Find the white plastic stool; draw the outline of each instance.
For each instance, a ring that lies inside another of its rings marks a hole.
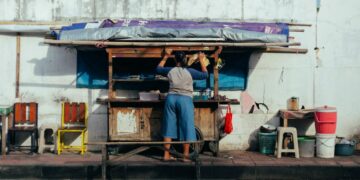
[[[42,124],[40,128],[39,129],[39,142],[38,153],[42,154],[46,148],[49,148],[53,153],[55,150],[56,138],[57,128],[58,130],[58,125],[53,123],[50,123],[46,124]],[[50,130],[52,131],[51,135],[53,139],[53,144],[46,144],[45,136],[45,132],[48,130]]]
[[[277,148],[276,155],[277,153],[277,158],[281,158],[282,153],[295,153],[295,157],[298,158],[299,158],[299,149],[297,136],[297,132],[296,128],[292,127],[278,127],[278,133]],[[293,149],[288,149],[288,147],[283,148],[284,136],[285,133],[289,133],[292,134],[293,141],[294,147]]]

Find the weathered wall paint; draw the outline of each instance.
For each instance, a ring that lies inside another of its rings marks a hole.
[[[23,20],[36,21],[89,21],[107,18],[117,18],[172,19],[209,19],[238,20],[245,19],[274,21],[279,20],[311,20],[313,16],[309,15],[309,10],[313,11],[313,6],[315,6],[315,0],[298,1],[286,0],[256,0],[252,1],[248,0],[205,0],[201,1],[195,0],[111,0],[104,1],[85,0],[0,0],[0,21],[14,20],[19,21]]]
[[[133,111],[127,113],[117,112],[116,116],[117,118],[117,126],[116,131],[119,133],[125,133],[123,134],[130,133],[135,133],[137,132],[139,127],[137,126],[136,119],[137,117],[135,113],[135,110],[131,110]]]
[[[318,30],[316,43],[316,0],[295,1],[287,0],[219,0],[215,1],[207,0],[202,1],[192,0],[111,0],[103,1],[81,0],[0,0],[0,21],[89,21],[107,18],[179,19],[202,20],[234,20],[303,22],[312,24],[312,27],[305,27],[305,33],[290,33],[309,51],[306,55],[254,53],[251,57],[249,77],[247,91],[253,96],[256,101],[267,103],[270,108],[269,114],[242,114],[240,106],[233,106],[234,120],[234,132],[221,140],[221,149],[248,149],[250,144],[256,144],[256,129],[264,123],[278,124],[279,119],[275,117],[277,109],[286,108],[286,99],[292,96],[300,97],[300,103],[309,108],[327,104],[338,107],[338,121],[337,136],[350,137],[360,132],[360,113],[357,109],[357,104],[360,100],[358,93],[360,89],[360,58],[357,50],[360,45],[360,38],[358,34],[360,27],[360,16],[357,9],[360,2],[355,0],[341,1],[323,1],[318,17]],[[96,98],[108,94],[103,90],[75,89],[76,67],[76,52],[71,49],[41,44],[42,37],[31,35],[23,35],[21,50],[21,82],[20,91],[22,100],[35,100],[39,102],[40,124],[46,122],[60,122],[60,100],[67,99],[74,101],[84,101],[89,103],[89,140],[103,140],[106,136],[106,107],[95,103]],[[0,39],[0,58],[2,62],[0,69],[0,75],[3,79],[0,91],[0,105],[15,102],[15,46],[16,38],[14,34],[1,34]],[[300,133],[314,134],[314,128],[311,122],[296,123]],[[220,92],[232,98],[239,98],[241,91],[233,92]],[[317,44],[320,50],[317,57],[313,49]]]

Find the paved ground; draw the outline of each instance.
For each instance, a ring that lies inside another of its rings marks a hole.
[[[213,157],[205,154],[201,155],[199,164],[178,162],[165,162],[161,161],[161,153],[153,152],[133,156],[125,160],[118,161],[119,156],[110,156],[111,161],[108,168],[108,177],[112,179],[218,179],[360,179],[360,154],[347,157],[336,157],[331,159],[311,158],[302,158],[298,159],[290,157],[285,157],[278,159],[273,156],[268,156],[260,154],[256,152],[240,151],[230,151],[228,152],[223,152],[217,157]],[[73,153],[66,153],[61,155],[57,155],[48,153],[41,155],[37,154],[31,155],[18,152],[1,157],[0,162],[0,178],[42,178],[46,179],[50,178],[63,179],[75,178],[86,179],[97,179],[101,177],[101,153],[88,153],[83,156]]]

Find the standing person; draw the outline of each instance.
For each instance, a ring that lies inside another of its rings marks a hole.
[[[193,80],[200,80],[208,78],[208,74],[204,60],[205,60],[205,53],[199,53],[199,58],[201,66],[201,71],[196,70],[191,68],[187,68],[187,60],[185,52],[174,52],[176,65],[175,67],[164,67],[165,64],[171,52],[166,52],[166,54],[160,62],[156,70],[158,74],[166,75],[169,80],[169,91],[166,100],[164,110],[164,115],[162,127],[162,134],[164,138],[164,142],[170,142],[174,139],[178,139],[181,141],[196,141],[196,137],[194,121],[194,107],[192,98],[193,96]],[[170,144],[164,144],[165,149],[163,159],[165,161],[176,160],[170,154]],[[190,144],[183,144],[183,162],[190,162],[189,155]]]

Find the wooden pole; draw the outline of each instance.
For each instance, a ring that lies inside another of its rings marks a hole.
[[[115,98],[116,97],[113,91],[113,87],[114,83],[113,78],[113,56],[112,49],[106,49],[106,51],[108,54],[108,77],[109,75],[108,84],[108,99],[111,100]],[[110,123],[111,124],[110,122],[113,118],[113,113],[110,101],[108,103],[108,115],[109,113],[108,120],[108,135],[107,139],[114,133],[112,132],[110,132]],[[113,131],[114,131],[114,128],[111,129]]]
[[[311,27],[312,25],[311,24],[299,23],[285,23],[288,24],[290,26],[306,26]]]
[[[110,49],[107,50],[108,56],[108,73],[109,77],[108,86],[109,90],[108,88],[108,98],[111,99],[115,98],[115,94],[113,90],[113,84],[114,86],[113,79],[113,59],[112,50]]]
[[[215,51],[214,56],[214,60],[215,60],[213,72],[214,74],[214,99],[217,100],[218,100],[219,91],[218,74],[219,76],[218,69],[218,64],[219,54],[220,54],[222,50],[222,46],[219,46],[217,50]]]
[[[17,33],[16,42],[16,92],[15,97],[18,98],[19,98],[19,89],[20,73],[20,52],[21,48],[20,50],[21,45],[20,42],[21,44],[20,37],[20,33]]]
[[[100,43],[105,46],[148,46],[152,47],[161,46],[216,46],[237,47],[258,47],[279,46],[299,46],[302,44],[298,42],[286,43],[288,42],[282,43],[260,43],[254,42],[250,43],[238,42],[230,43],[232,42],[140,42],[118,41],[75,41],[61,40],[57,40],[45,39],[44,42],[45,44],[60,45],[90,45],[94,46]]]
[[[114,141],[110,142],[89,142],[85,144],[90,145],[155,145],[172,144],[197,144],[205,142],[203,141],[174,141],[170,142],[158,141]]]
[[[307,49],[295,48],[290,48],[274,47],[270,47],[266,48],[264,52],[273,53],[292,53],[301,54],[305,54],[309,51]]]
[[[289,29],[289,32],[305,32],[305,30],[303,29]]]

